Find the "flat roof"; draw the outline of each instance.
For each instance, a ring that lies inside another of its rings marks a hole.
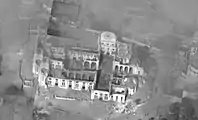
[[[113,71],[113,58],[112,57],[107,55],[103,55],[103,59],[101,64],[102,72],[105,73],[111,74]]]
[[[54,77],[64,79],[70,80],[81,81],[89,81],[93,82],[94,81],[96,76],[97,76],[97,72],[95,71],[89,71],[73,70],[65,70],[54,68],[56,69],[52,68],[51,67],[48,77]],[[76,77],[75,79],[73,78]]]
[[[111,84],[112,88],[111,86],[111,93],[114,94],[121,94],[125,95],[126,93],[126,87],[122,85],[119,85]],[[119,90],[120,89],[124,89],[121,91]],[[118,90],[116,90],[117,88],[118,88]]]
[[[110,74],[101,73],[98,78],[97,82],[96,83],[96,90],[98,90],[109,91],[110,87],[109,89],[110,85],[109,83],[110,81]]]
[[[72,49],[70,51],[85,52],[86,53],[99,54],[99,51],[97,50],[93,50],[79,47],[72,47]]]
[[[69,25],[61,25],[63,26],[53,27],[48,28],[48,35],[58,36],[57,37],[56,39],[66,40],[67,38],[67,42],[64,42],[68,44],[74,43],[75,46],[79,46],[83,48],[85,48],[97,50],[98,48],[98,35],[95,34],[85,30],[86,29],[80,28],[76,28]],[[72,43],[69,43],[70,42]]]
[[[78,21],[79,15],[79,5],[77,5],[73,2],[68,2],[66,3],[65,1],[65,3],[57,1],[53,1],[52,10],[51,9],[51,14],[53,17],[57,17],[59,19],[63,19],[65,21],[70,22],[68,21],[76,22]]]
[[[123,58],[127,58],[125,57],[130,58],[132,53],[131,49],[131,45],[123,42],[118,41],[117,44],[117,56]]]
[[[68,25],[63,25],[65,26],[60,26],[60,30],[63,31],[65,32],[63,33],[65,33],[63,37],[71,38],[75,39],[79,43],[81,47],[87,48],[98,49],[98,35],[97,35],[86,30],[82,28],[78,28],[72,27]]]
[[[55,36],[49,35],[48,34],[46,41],[52,45],[52,46],[56,46],[67,45],[72,46],[76,45],[76,41],[74,39],[70,38],[63,38]]]

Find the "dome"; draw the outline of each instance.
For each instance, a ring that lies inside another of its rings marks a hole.
[[[101,40],[104,41],[112,41],[116,42],[117,37],[116,36],[114,33],[110,32],[106,32],[108,31],[104,32],[101,34]]]

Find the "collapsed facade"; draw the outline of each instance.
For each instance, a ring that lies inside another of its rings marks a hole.
[[[99,50],[95,50],[79,47],[70,47],[70,49],[64,49],[68,46],[58,47],[50,46],[50,57],[43,56],[43,52],[40,48],[36,54],[35,52],[33,67],[33,73],[38,76],[39,85],[47,87],[57,87],[63,90],[70,89],[80,91],[86,91],[90,92],[90,99],[92,100],[99,99],[105,101],[113,101],[123,103],[126,101],[127,97],[133,95],[138,89],[139,83],[139,79],[145,79],[142,77],[144,74],[144,70],[136,64],[130,62],[132,58],[131,55],[132,53],[130,44],[125,43],[119,41],[114,33],[108,32],[102,32],[98,37]]]
[[[193,41],[189,44],[189,41],[186,46],[186,43],[182,43],[185,44],[181,46],[180,51],[180,55],[181,55],[185,58],[186,58],[184,70],[183,71],[183,75],[188,75],[194,77],[198,77],[198,64],[197,59],[198,61],[198,55],[197,51],[198,47],[197,40],[197,33],[195,33]]]

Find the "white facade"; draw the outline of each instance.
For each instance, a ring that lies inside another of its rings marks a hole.
[[[135,72],[136,68],[136,66],[132,65],[128,65],[120,64],[120,62],[114,61],[113,62],[113,71],[118,70],[116,71],[125,72],[127,74],[131,74],[129,73],[133,74]]]
[[[47,77],[47,75],[42,73],[40,70],[38,77],[38,82],[40,86],[45,86],[45,81]]]
[[[110,100],[110,96],[109,92],[97,90],[93,90],[91,93],[91,100],[98,99],[104,100],[105,101],[109,101]]]
[[[138,68],[137,66],[133,74],[143,76],[144,74],[144,69],[143,68],[138,66]]]
[[[144,74],[143,68],[142,68],[138,66],[132,65],[128,65],[120,64],[120,62],[114,61],[113,62],[113,71],[117,71],[116,70],[120,72],[123,72],[127,74],[142,75]]]
[[[99,68],[99,61],[95,61],[85,60],[83,63],[84,69],[87,69],[85,68],[90,69],[98,70]],[[87,66],[87,67],[86,68],[86,66]]]
[[[197,69],[191,65],[189,65],[188,68],[187,75],[194,76],[194,77],[198,77],[198,69]]]
[[[23,83],[24,88],[32,88],[33,84],[33,82],[29,80],[25,80]]]
[[[36,54],[38,53],[36,53],[34,54],[32,67],[32,71],[34,75],[38,75],[40,70],[40,66],[35,62],[38,60],[42,62],[43,58],[43,53],[41,49],[41,53]],[[39,48],[39,50],[40,50],[40,49]]]
[[[49,77],[47,78],[48,86],[52,87],[56,86],[61,88],[66,89],[70,88],[74,90],[89,90],[93,89],[94,85],[94,82],[86,81],[75,80],[67,79],[63,79],[51,77]]]
[[[81,48],[73,48],[72,50],[68,51],[68,55],[70,58],[71,59],[77,58],[75,59],[79,60],[77,59],[89,60],[87,59],[94,61],[98,61],[99,59],[99,52],[97,51],[91,52],[93,51]]]
[[[63,61],[60,61],[51,59],[50,61],[53,68],[56,68],[63,69],[64,66]]]
[[[105,53],[104,54],[114,55],[112,54],[116,52],[116,46],[117,36],[113,33],[106,31],[100,34],[102,35],[99,37],[100,45],[101,50]]]
[[[128,88],[128,94],[132,96],[132,95],[136,93],[136,88]]]
[[[40,70],[40,66],[38,66],[34,61],[33,63],[32,70],[33,74],[37,76],[38,75]]]
[[[111,96],[111,100],[117,102],[121,103],[125,103],[126,97],[126,95],[122,94],[112,94]]]
[[[41,64],[41,71],[43,69],[47,70],[47,74],[49,70],[49,58],[45,57],[44,59],[43,57],[43,62]]]
[[[125,102],[126,98],[127,88],[124,86],[120,85],[116,85],[112,83],[111,86],[111,92],[110,90],[111,96],[111,100],[116,102],[123,103]]]
[[[99,53],[82,52],[80,51],[70,50],[72,51],[68,51],[68,57],[69,55],[70,59],[83,60],[83,64],[84,68],[87,66],[88,66],[87,69],[93,69],[98,70],[99,66]]]
[[[65,51],[64,47],[51,47],[52,53],[55,58],[58,58],[65,59]]]
[[[118,58],[120,63],[125,64],[129,64],[132,53],[131,48],[131,46],[125,43],[124,43],[117,41],[117,53],[116,57]]]

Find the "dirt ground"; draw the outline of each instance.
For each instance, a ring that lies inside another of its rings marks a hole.
[[[159,64],[159,72],[156,80],[158,85],[162,92],[166,92],[170,88],[172,83],[168,76],[171,66],[174,61],[174,53],[176,53],[171,51],[178,51],[175,48],[179,42],[183,40],[192,36],[193,31],[197,29],[196,21],[197,17],[197,6],[198,2],[195,0],[128,0],[84,0],[83,2],[81,18],[83,21],[83,26],[99,30],[108,30],[117,32],[117,33],[126,35],[130,37],[139,37],[143,35],[152,34],[159,36],[154,43],[158,48],[162,49],[164,54],[166,54],[165,57],[156,57]],[[19,58],[15,54],[20,47],[22,43],[28,39],[28,20],[19,20],[17,15],[21,14],[29,16],[35,11],[39,9],[38,1],[34,2],[37,4],[30,4],[29,7],[21,7],[21,0],[0,0],[0,17],[1,33],[0,50],[3,55],[3,68],[4,74],[0,78],[0,92],[2,92],[5,87],[9,85],[15,81],[15,83],[20,82],[18,75],[18,62]],[[12,120],[9,118],[5,118],[2,120]],[[168,35],[172,33],[175,35]],[[74,119],[78,120],[78,117]],[[29,45],[31,46],[34,42]]]

